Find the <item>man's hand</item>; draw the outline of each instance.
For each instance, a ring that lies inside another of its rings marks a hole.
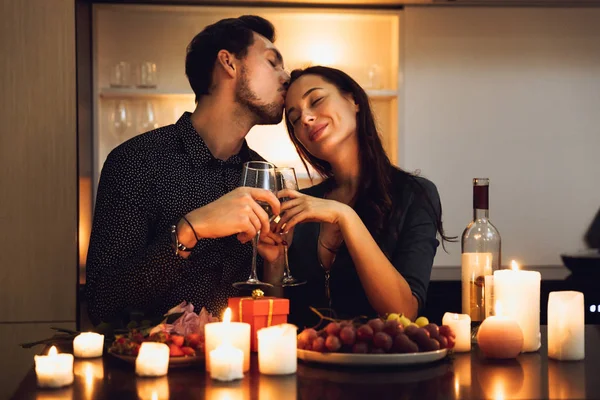
[[[270,231],[270,224],[268,215],[256,201],[262,201],[268,203],[273,211],[274,215],[278,215],[280,210],[280,202],[272,192],[264,189],[245,187],[238,187],[210,204],[192,211],[185,216],[193,226],[198,238],[219,238],[237,234],[238,240],[244,243],[250,240],[260,231],[261,237],[265,237]],[[187,223],[180,221],[178,227],[180,241],[191,246],[195,244],[194,234]]]

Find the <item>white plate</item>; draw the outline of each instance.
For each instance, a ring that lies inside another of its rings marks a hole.
[[[435,351],[400,354],[362,354],[340,353],[323,353],[314,351],[297,349],[298,358],[304,361],[331,364],[353,366],[396,366],[421,364],[434,362],[443,359],[447,354],[447,349],[443,349]]]
[[[202,364],[204,360],[203,352],[201,356],[192,356],[170,357],[169,360],[169,368],[179,368],[197,365]],[[108,353],[112,356],[134,365],[136,361],[137,356],[124,355],[113,352],[109,350]]]

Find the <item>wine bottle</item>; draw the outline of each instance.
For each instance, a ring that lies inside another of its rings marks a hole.
[[[462,283],[462,313],[471,316],[472,327],[476,329],[483,320],[493,312],[493,285],[489,285],[493,278],[493,272],[498,269],[501,264],[501,238],[499,232],[489,219],[489,178],[473,178],[473,219],[464,230],[461,241],[462,263],[461,267]],[[486,281],[488,285],[488,291],[486,294]]]

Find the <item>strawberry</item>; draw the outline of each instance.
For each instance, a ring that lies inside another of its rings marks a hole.
[[[133,335],[132,336],[131,340],[136,343],[140,344],[144,341],[144,337],[141,333],[137,333]]]
[[[172,335],[170,339],[171,339],[171,343],[172,343],[179,347],[182,347],[184,343],[184,337],[179,335]]]
[[[176,344],[171,344],[169,345],[170,355],[172,357],[177,357],[184,356],[184,353],[181,348],[175,345]]]
[[[196,349],[201,341],[201,335],[197,333],[191,333],[186,336],[186,341],[188,346]]]
[[[187,347],[181,347],[182,352],[187,356],[195,356],[196,354],[195,350],[193,348],[185,346]]]

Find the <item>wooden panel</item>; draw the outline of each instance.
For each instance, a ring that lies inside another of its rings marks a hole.
[[[34,355],[42,352],[44,346],[40,345],[29,349],[20,348],[19,344],[45,339],[53,336],[54,331],[50,330],[51,326],[73,329],[75,328],[75,322],[63,323],[0,324],[0,336],[2,339],[0,342],[0,372],[0,399],[7,399],[12,395],[27,372],[34,364]]]
[[[0,13],[0,44],[3,54],[0,60],[0,86],[2,90],[0,152],[0,223],[2,227],[0,234],[0,322],[13,321],[75,320],[76,267],[77,262],[77,179],[75,32],[74,0],[31,0],[26,2],[3,1]]]

